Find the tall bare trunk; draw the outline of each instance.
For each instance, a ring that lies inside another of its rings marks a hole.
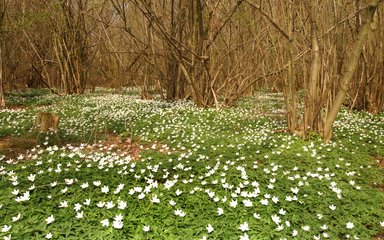
[[[311,0],[309,9],[309,13],[311,25],[311,42],[312,60],[309,80],[307,80],[305,91],[305,99],[304,124],[304,135],[307,136],[309,130],[314,131],[318,131],[320,122],[322,121],[320,113],[321,107],[321,97],[322,95],[319,82],[320,68],[320,50],[318,38],[318,27],[316,13],[318,9],[317,2],[316,0]]]
[[[344,101],[349,85],[351,81],[359,60],[361,52],[367,40],[370,26],[379,3],[379,0],[375,0],[367,7],[366,11],[366,15],[364,16],[363,23],[360,28],[356,41],[353,46],[351,51],[351,55],[347,64],[347,68],[345,73],[342,79],[338,92],[331,108],[326,118],[325,123],[323,135],[323,142],[328,143],[332,136],[332,130],[333,124],[342,105]]]
[[[287,77],[284,83],[285,106],[287,111],[288,127],[291,133],[296,133],[297,125],[297,117],[296,94],[296,82],[294,70],[295,70],[294,64],[293,47],[293,31],[294,33],[293,24],[294,21],[293,2],[289,0],[288,7],[289,16],[288,29],[289,38],[287,39],[288,43],[288,64],[287,62],[288,68]]]
[[[4,108],[6,105],[4,94],[3,79],[3,66],[2,47],[2,42],[0,39],[0,108]]]
[[[4,94],[4,79],[3,81],[4,76],[3,57],[4,38],[3,29],[4,20],[5,16],[7,0],[0,0],[0,108],[6,107],[5,106],[6,104]]]

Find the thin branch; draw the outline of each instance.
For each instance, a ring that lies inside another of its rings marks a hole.
[[[261,8],[258,4],[251,2],[248,0],[246,0],[247,3],[262,14],[281,34],[287,39],[290,41],[291,41],[291,38],[288,33],[285,32],[274,20],[268,13],[261,9]]]

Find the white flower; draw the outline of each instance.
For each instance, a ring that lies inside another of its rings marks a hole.
[[[253,205],[252,201],[248,199],[244,199],[246,200],[243,200],[243,203],[245,207],[252,207]]]
[[[101,192],[104,193],[108,193],[109,191],[109,187],[108,186],[104,186],[101,188]]]
[[[286,214],[286,211],[284,209],[280,209],[279,212],[279,214],[284,215]]]
[[[123,226],[123,222],[121,221],[113,221],[112,226],[117,229],[121,229]]]
[[[249,231],[249,226],[247,222],[245,222],[241,224],[239,228],[241,231]]]
[[[383,227],[384,227],[384,221],[381,222],[380,220],[380,226]]]
[[[211,191],[207,191],[209,197],[212,198],[215,196],[215,192]]]
[[[255,213],[253,215],[255,219],[260,219],[261,218],[260,215],[261,214]]]
[[[295,194],[298,194],[299,190],[300,189],[296,187],[294,188],[289,189]]]
[[[238,204],[237,201],[238,200],[233,200],[230,202],[230,206],[234,208],[236,208],[237,204]]]
[[[7,240],[11,240],[12,238],[10,233],[8,236],[4,236],[4,238],[2,239]]]
[[[327,230],[328,228],[328,226],[324,224],[325,225],[323,225],[319,227],[323,230]]]
[[[274,197],[273,195],[272,200],[275,204],[279,201],[279,198],[275,196]]]
[[[12,217],[12,222],[15,222],[19,220],[21,216],[21,215],[19,212],[18,215],[14,217]]]
[[[65,183],[68,185],[72,185],[74,181],[73,179],[65,179]]]
[[[268,205],[269,203],[268,199],[263,199],[259,201],[261,202],[260,203],[263,205]]]
[[[49,232],[49,233],[46,234],[45,238],[50,239],[53,237],[53,234]]]
[[[280,217],[275,214],[276,215],[271,216],[271,217],[273,221],[276,225],[279,225],[281,221]]]
[[[177,196],[181,195],[182,193],[182,191],[178,189],[177,189],[175,193]]]
[[[115,216],[114,219],[116,221],[122,221],[123,219],[123,215],[121,214],[119,214]]]
[[[76,203],[74,207],[75,212],[76,211],[79,211],[81,209],[82,205],[80,203]]]
[[[111,201],[107,202],[108,203],[104,206],[108,209],[111,209],[116,205]]]
[[[5,225],[4,225],[1,230],[2,232],[6,232],[10,230],[12,226],[10,224],[9,226]]]
[[[208,224],[206,228],[208,233],[210,233],[214,231],[214,229],[211,224]]]
[[[109,220],[107,219],[105,219],[99,222],[101,223],[103,227],[108,227],[109,225]]]
[[[88,182],[81,184],[81,188],[84,189],[89,187],[89,186]]]
[[[302,226],[302,229],[305,231],[309,231],[310,229],[310,227],[306,225],[307,226]]]
[[[119,201],[118,204],[118,208],[122,210],[124,210],[126,208],[127,204],[125,201]]]
[[[100,186],[101,184],[101,182],[99,181],[95,181],[93,182],[94,186]]]
[[[64,208],[68,207],[68,202],[66,201],[62,201],[64,202],[60,202],[59,208]]]
[[[332,204],[332,205],[329,206],[330,209],[334,211],[336,208],[336,206]]]
[[[222,208],[218,208],[217,211],[219,216],[224,214],[224,210]]]
[[[27,192],[26,192],[21,196],[20,196],[15,199],[17,202],[21,202],[28,201],[30,198],[30,194],[28,190]]]
[[[84,218],[83,217],[84,212],[82,210],[81,212],[77,212],[76,217],[78,219]]]
[[[294,237],[298,235],[298,231],[297,230],[293,230],[292,233],[293,238]]]
[[[291,226],[291,223],[289,221],[285,221],[286,226],[289,227]]]
[[[159,203],[160,201],[160,200],[157,196],[156,194],[154,195],[153,196],[150,200],[152,203]]]
[[[97,207],[101,208],[104,207],[105,203],[106,202],[100,202],[102,201],[98,202],[97,205],[96,203]]]
[[[183,217],[187,214],[180,209],[178,209],[174,211],[174,214],[177,216]]]
[[[348,222],[346,225],[347,230],[348,229],[350,229],[354,228],[354,224],[352,222]]]
[[[248,233],[243,233],[245,234],[240,236],[240,240],[249,240],[249,238],[247,234]]]
[[[138,199],[142,199],[146,196],[145,195],[144,193],[140,193],[138,196]]]
[[[87,206],[89,206],[91,202],[91,199],[89,198],[87,198],[83,204]]]
[[[36,175],[35,174],[31,174],[26,178],[30,181],[33,182],[35,179]]]
[[[170,200],[169,203],[171,206],[175,206],[176,204],[177,203],[173,200]]]
[[[12,192],[13,195],[18,195],[20,191],[19,189],[14,189]]]
[[[284,225],[277,225],[279,226],[275,229],[278,231],[282,231],[284,229]]]
[[[121,190],[122,189],[116,188],[113,193],[115,194],[119,194]]]
[[[62,192],[60,193],[66,193],[68,190],[68,188],[66,187],[60,191]]]
[[[53,215],[50,215],[49,217],[44,220],[46,221],[47,225],[52,223],[55,219]]]
[[[143,226],[143,231],[145,232],[149,232],[150,230],[150,226]]]

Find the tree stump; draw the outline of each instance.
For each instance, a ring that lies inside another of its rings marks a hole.
[[[54,131],[58,130],[59,118],[59,116],[53,114],[48,112],[39,112],[37,115],[35,124],[35,128],[40,132],[43,132]]]

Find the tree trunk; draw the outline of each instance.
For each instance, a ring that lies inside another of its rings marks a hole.
[[[4,79],[3,81],[4,74],[3,69],[4,71],[3,64],[3,46],[4,42],[3,37],[4,39],[3,32],[3,24],[6,8],[6,1],[4,0],[0,0],[0,108],[4,108],[6,105],[4,94]]]
[[[287,80],[284,81],[285,105],[286,105],[288,123],[288,127],[291,133],[297,133],[297,117],[296,94],[296,84],[294,70],[295,70],[294,66],[293,47],[293,40],[292,35],[294,31],[293,26],[294,17],[293,16],[293,3],[289,1],[288,6],[289,15],[288,32],[289,36],[288,41],[288,64],[287,62],[288,67]]]
[[[320,111],[321,106],[320,104],[322,95],[319,82],[320,68],[320,50],[318,38],[317,27],[318,29],[317,23],[316,12],[318,9],[317,2],[316,0],[312,0],[310,4],[310,8],[309,13],[311,25],[311,42],[312,60],[309,80],[306,85],[306,96],[304,116],[304,125],[303,129],[304,133],[304,137],[308,135],[308,130],[315,131],[319,131],[319,124],[322,120],[321,119]]]
[[[59,121],[59,117],[58,116],[48,112],[39,112],[36,117],[35,126],[39,133],[40,132],[54,131],[58,130]]]
[[[347,64],[347,69],[341,81],[340,87],[337,94],[332,106],[326,118],[325,123],[323,135],[323,142],[328,143],[332,136],[332,132],[333,124],[341,107],[346,95],[348,88],[353,76],[359,60],[361,52],[367,40],[371,22],[378,6],[380,0],[375,0],[370,4],[366,10],[366,15],[361,26],[358,34],[357,39],[352,48],[350,58]]]
[[[3,77],[3,65],[2,42],[0,38],[0,108],[4,108],[6,105],[4,94],[4,90]]]

